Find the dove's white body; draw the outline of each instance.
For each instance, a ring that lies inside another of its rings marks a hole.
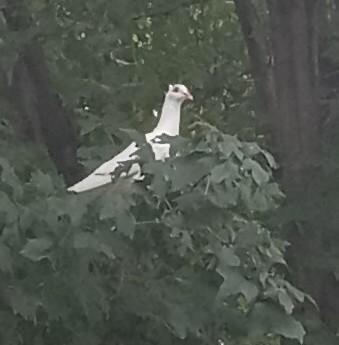
[[[159,121],[155,129],[151,132],[145,135],[147,141],[152,147],[156,160],[163,160],[169,156],[169,144],[164,144],[158,143],[156,138],[164,134],[171,136],[175,136],[179,134],[181,106],[184,98],[177,99],[171,94],[172,86],[170,86],[170,91],[166,94]],[[72,191],[77,193],[82,192],[103,186],[111,183],[114,170],[122,163],[136,158],[135,153],[138,148],[135,142],[132,142],[129,146],[110,160],[104,163],[100,166],[88,176],[74,185],[68,188],[68,191]],[[136,163],[131,166],[128,174],[134,178],[139,179],[141,174],[139,165]],[[188,99],[192,99],[192,97],[184,86],[180,85],[186,92]]]

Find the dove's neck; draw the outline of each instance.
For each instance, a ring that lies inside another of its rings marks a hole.
[[[160,118],[158,123],[155,129],[157,132],[166,134],[172,136],[179,135],[180,119],[181,107],[181,102],[174,101],[166,97],[163,105]]]

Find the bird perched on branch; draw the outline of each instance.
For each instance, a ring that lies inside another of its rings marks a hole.
[[[152,132],[145,134],[146,140],[151,146],[156,160],[163,160],[169,156],[169,144],[163,143],[157,143],[154,139],[164,134],[171,136],[179,135],[181,108],[184,101],[189,100],[193,101],[193,98],[187,87],[181,84],[176,84],[174,85],[170,85],[166,94],[165,97],[159,121],[157,125]],[[100,166],[88,176],[79,182],[68,188],[67,190],[73,192],[78,193],[94,189],[108,184],[112,182],[112,176],[114,175],[114,171],[124,162],[132,160],[136,158],[135,152],[138,150],[138,145],[133,141],[130,145],[110,160],[104,163]],[[140,168],[138,164],[133,164],[129,171],[128,175],[133,176],[136,180],[140,175]]]

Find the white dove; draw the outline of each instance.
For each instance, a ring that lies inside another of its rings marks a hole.
[[[165,144],[157,143],[154,139],[164,134],[171,136],[179,135],[181,109],[182,103],[186,100],[193,100],[193,97],[185,85],[179,84],[170,85],[165,97],[159,121],[157,125],[153,131],[145,135],[147,141],[152,147],[156,160],[163,160],[169,156],[169,144]],[[112,182],[112,176],[116,168],[122,163],[136,158],[135,152],[137,151],[138,147],[136,143],[132,142],[129,146],[110,160],[104,163],[100,166],[88,176],[79,182],[68,188],[67,190],[78,193],[94,189],[108,184]],[[130,169],[128,175],[136,179],[140,178],[140,166],[135,163]]]

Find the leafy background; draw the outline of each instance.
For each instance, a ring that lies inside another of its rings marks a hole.
[[[1,70],[0,123],[0,276],[0,344],[90,344],[247,344],[316,343],[317,339],[336,344],[336,319],[322,319],[317,303],[307,292],[313,293],[317,284],[298,279],[308,273],[303,252],[288,267],[286,255],[291,227],[302,233],[307,233],[306,220],[311,222],[321,214],[327,233],[326,239],[309,230],[315,243],[335,242],[335,208],[330,216],[321,210],[338,199],[325,182],[321,193],[326,202],[312,194],[306,207],[295,207],[296,202],[285,197],[279,185],[281,172],[271,153],[276,150],[258,125],[261,114],[244,38],[233,1],[135,0],[96,1],[64,0],[17,0],[12,2],[0,1],[0,64]],[[122,178],[107,188],[82,195],[70,195],[65,192],[68,176],[59,165],[66,165],[48,137],[58,144],[69,142],[77,149],[77,172],[71,171],[71,178],[76,180],[104,160],[110,158],[133,138],[140,142],[140,163],[147,178],[138,184]],[[151,113],[160,109],[164,91],[174,82],[183,82],[193,91],[195,102],[184,107],[180,138],[162,138],[172,143],[173,155],[165,162],[154,161],[150,149],[135,131],[121,132],[119,128],[133,128],[142,133],[153,128],[157,120]],[[336,184],[336,126],[332,121],[336,100],[336,87],[326,78],[322,88],[327,125],[322,160],[326,162],[327,183]],[[337,27],[334,20],[321,26],[324,38],[321,58],[334,68],[337,63],[335,34]],[[331,280],[337,277],[337,255],[335,250],[323,256],[322,247],[317,247],[317,258],[309,257],[311,264],[331,272]],[[266,25],[264,1],[258,1],[256,9]],[[43,126],[34,116],[37,103],[43,109],[39,116],[48,122]],[[333,19],[337,14],[334,2],[327,2]],[[64,119],[68,122],[62,131],[58,129]]]

